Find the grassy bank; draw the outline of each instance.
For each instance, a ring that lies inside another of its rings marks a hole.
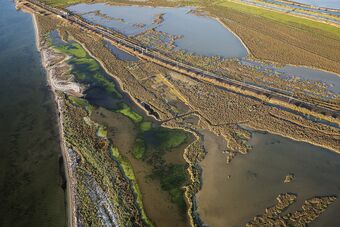
[[[128,178],[132,185],[132,187],[136,196],[136,201],[141,210],[143,220],[149,225],[147,226],[154,226],[148,218],[143,208],[142,195],[137,183],[131,164],[129,163],[127,159],[120,155],[118,148],[114,147],[112,147],[110,153],[111,157],[117,161],[120,165],[126,177]]]
[[[216,5],[228,8],[244,13],[264,18],[287,25],[287,26],[296,27],[305,30],[320,30],[327,33],[324,35],[330,35],[334,38],[340,40],[340,33],[339,28],[328,24],[307,19],[295,16],[285,13],[277,12],[262,8],[258,7],[250,6],[248,5],[227,0],[219,1],[215,3]]]
[[[88,113],[91,113],[93,111],[94,107],[85,99],[79,98],[74,96],[70,96],[68,97],[71,102],[76,105],[80,107],[85,108]]]

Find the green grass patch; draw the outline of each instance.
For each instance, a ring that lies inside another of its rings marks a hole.
[[[153,225],[147,216],[144,210],[143,205],[142,199],[142,195],[135,178],[134,172],[131,165],[128,160],[124,157],[120,155],[119,149],[115,147],[111,147],[110,156],[114,159],[119,163],[124,173],[124,174],[130,181],[135,194],[136,194],[136,198],[137,204],[141,210],[143,220],[146,222],[148,226],[153,226]]]
[[[137,113],[132,110],[127,104],[123,103],[121,105],[121,109],[118,109],[117,112],[122,114],[130,119],[135,123],[139,123],[143,121],[143,117]]]
[[[85,99],[80,98],[73,96],[68,96],[68,98],[72,103],[73,104],[79,106],[83,108],[89,113],[91,113],[93,111],[94,107]]]
[[[104,126],[99,126],[97,132],[97,136],[102,137],[102,138],[107,137],[107,131]]]
[[[145,121],[141,123],[140,126],[140,130],[141,132],[145,132],[151,130],[152,126],[152,122],[146,121]]]
[[[87,1],[79,0],[39,0],[42,2],[51,6],[56,7],[63,8],[61,7],[66,7],[73,4],[86,2]]]
[[[146,146],[144,140],[140,138],[137,138],[133,147],[132,153],[134,157],[134,158],[138,159],[142,159],[144,156],[146,150]]]
[[[233,9],[241,12],[250,14],[258,16],[282,23],[291,26],[305,29],[309,30],[308,27],[311,28],[324,31],[324,32],[331,33],[333,37],[336,36],[340,40],[340,31],[337,27],[327,24],[299,17],[285,13],[277,12],[262,8],[247,5],[240,3],[233,2],[226,0],[224,0],[217,3],[217,5]]]
[[[95,78],[97,82],[98,82],[104,87],[106,91],[110,93],[114,93],[117,96],[121,98],[122,97],[121,94],[119,94],[116,90],[115,84],[111,81],[108,80],[100,74],[99,73],[95,73],[93,77]]]

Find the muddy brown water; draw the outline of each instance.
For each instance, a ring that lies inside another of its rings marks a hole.
[[[204,144],[208,153],[201,165],[203,169],[203,184],[202,189],[197,196],[198,210],[203,222],[211,226],[243,226],[255,216],[263,214],[264,209],[275,204],[275,198],[281,193],[289,192],[298,194],[298,201],[286,211],[290,212],[300,209],[305,200],[315,196],[332,195],[340,196],[340,155],[322,148],[274,135],[254,132],[250,144],[254,147],[248,155],[238,155],[230,164],[226,164],[226,156],[222,153],[226,144],[224,139],[204,130],[205,140]],[[339,212],[340,208],[340,200],[338,199],[315,221],[309,226],[340,226]],[[285,176],[291,172],[296,176],[292,183],[283,183]]]
[[[94,121],[107,126],[108,136],[123,155],[128,158],[129,161],[133,167],[137,182],[143,197],[143,204],[148,217],[158,226],[185,226],[186,219],[180,213],[175,203],[171,202],[170,197],[167,192],[161,189],[159,181],[151,179],[149,176],[152,172],[151,166],[140,160],[136,160],[131,153],[132,148],[137,135],[138,129],[136,129],[134,124],[127,118],[120,114],[99,107],[91,116]],[[183,145],[177,149],[166,154],[165,160],[176,164],[179,160],[185,162],[183,158]]]

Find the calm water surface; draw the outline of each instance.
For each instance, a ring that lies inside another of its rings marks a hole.
[[[80,14],[87,20],[109,28],[117,30],[126,35],[131,36],[139,34],[149,29],[154,28],[159,31],[165,32],[172,35],[184,36],[176,41],[175,45],[179,48],[189,52],[207,56],[211,56],[216,55],[228,58],[241,58],[247,56],[248,52],[240,40],[220,23],[214,19],[209,17],[196,15],[190,12],[193,8],[186,7],[176,8],[154,7],[130,6],[113,6],[101,3],[95,4],[79,4],[68,7],[68,9],[75,13]],[[153,23],[155,17],[160,14],[163,14],[164,21],[159,24]]]
[[[0,0],[0,139],[0,214],[0,226],[65,226],[65,213],[64,192],[61,186],[61,179],[59,171],[59,162],[60,152],[54,107],[51,94],[47,87],[46,76],[41,67],[40,56],[35,45],[34,29],[31,16],[15,9],[15,4],[9,0]]]
[[[248,155],[239,155],[227,166],[225,155],[222,152],[226,145],[222,138],[205,131],[205,146],[209,153],[202,163],[203,173],[203,187],[197,196],[199,212],[204,222],[213,226],[243,226],[255,216],[263,213],[265,208],[275,204],[275,198],[281,193],[289,192],[298,194],[297,202],[289,208],[287,212],[292,212],[300,208],[305,200],[315,196],[332,195],[340,196],[340,155],[322,148],[274,135],[255,132],[249,143],[254,147]],[[311,226],[340,226],[339,212],[340,208],[340,202],[338,198]],[[283,183],[285,176],[290,173],[296,174],[292,183]]]
[[[308,67],[287,65],[282,67],[277,67],[272,64],[268,64],[255,61],[247,59],[241,59],[240,63],[251,67],[255,67],[258,71],[263,72],[268,72],[274,74],[279,74],[282,78],[286,78],[297,77],[303,80],[318,81],[323,83],[327,86],[328,90],[332,91],[333,93],[340,94],[340,75],[333,73]]]
[[[126,52],[121,50],[110,43],[111,42],[105,41],[105,45],[115,56],[117,58],[120,60],[127,61],[131,61],[135,62],[139,60],[138,58]]]

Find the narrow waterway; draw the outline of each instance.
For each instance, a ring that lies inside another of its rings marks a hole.
[[[56,123],[56,116],[52,97],[47,85],[46,75],[42,69],[40,56],[35,44],[35,33],[31,15],[15,10],[15,3],[9,0],[0,0],[0,139],[0,205],[0,226],[66,226],[65,207],[65,200],[59,166],[63,166],[59,156],[61,156]]]

